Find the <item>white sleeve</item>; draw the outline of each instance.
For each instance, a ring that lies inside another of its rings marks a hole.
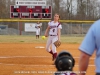
[[[62,25],[61,24],[57,27],[60,29],[62,29]]]
[[[50,22],[48,22],[48,26],[50,26]]]

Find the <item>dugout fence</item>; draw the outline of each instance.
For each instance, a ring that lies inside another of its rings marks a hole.
[[[1,27],[0,31],[0,35],[35,35],[35,32],[26,32],[25,29],[25,23],[37,23],[35,22],[40,21],[42,23],[41,34],[42,35],[43,35],[45,31],[49,21],[51,20],[34,20],[30,19],[32,20],[28,19],[0,19],[0,27]],[[87,32],[90,27],[93,23],[95,21],[86,21],[72,20],[60,20],[60,21],[62,25],[62,31],[61,29],[62,35],[75,36],[84,36]],[[2,29],[2,26],[6,26],[7,28],[6,29]]]

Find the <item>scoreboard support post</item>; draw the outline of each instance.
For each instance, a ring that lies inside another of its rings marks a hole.
[[[19,35],[22,35],[22,22],[19,22],[18,20],[18,31]]]
[[[20,21],[19,24],[20,35],[22,35],[22,23]]]

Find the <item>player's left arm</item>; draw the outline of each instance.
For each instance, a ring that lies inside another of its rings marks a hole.
[[[62,26],[61,23],[58,27],[58,41],[60,41],[61,33]]]
[[[60,27],[59,29],[58,27],[58,41],[60,41],[61,31]]]
[[[41,26],[38,26],[38,28],[41,28]]]
[[[42,26],[42,23],[40,23],[39,28],[43,27]]]

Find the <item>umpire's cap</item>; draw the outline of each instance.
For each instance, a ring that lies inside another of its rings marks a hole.
[[[75,61],[71,54],[70,53],[66,51],[63,51],[59,53],[55,61],[55,65],[58,71],[72,71],[73,67],[74,67]]]

